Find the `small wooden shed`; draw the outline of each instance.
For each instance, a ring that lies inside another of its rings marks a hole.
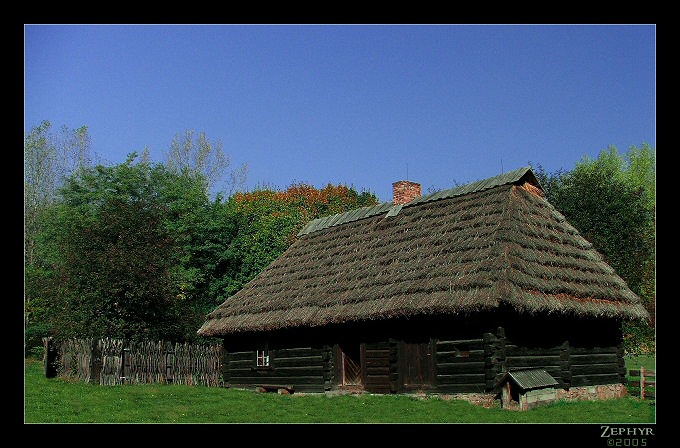
[[[548,404],[555,401],[557,396],[555,387],[559,386],[559,382],[544,369],[536,368],[530,369],[522,369],[506,372],[501,378],[497,385],[496,389],[501,395],[501,407],[507,409],[512,409],[527,410],[540,405]]]

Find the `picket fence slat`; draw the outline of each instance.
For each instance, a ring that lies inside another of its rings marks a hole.
[[[47,337],[44,341],[47,353],[56,353],[56,359],[45,358],[45,373],[49,365],[57,365],[57,376],[71,377],[86,382],[93,382],[103,385],[169,383],[218,387],[224,385],[221,376],[221,347],[184,343],[172,343],[165,341],[126,341],[108,338],[98,340],[88,339],[75,339],[62,341],[56,351],[51,348],[55,343]]]

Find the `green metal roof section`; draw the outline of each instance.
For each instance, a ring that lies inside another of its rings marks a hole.
[[[395,205],[391,202],[387,202],[373,206],[360,208],[347,212],[316,219],[309,222],[297,235],[299,237],[331,227],[381,214],[387,212],[388,217],[396,216],[403,207],[409,207],[433,201],[455,197],[489,189],[495,187],[517,182],[529,173],[533,182],[538,185],[538,181],[533,174],[530,167],[523,167],[504,174],[465,185],[419,197],[406,204],[400,205]]]
[[[390,210],[393,206],[391,202],[387,202],[373,206],[364,207],[347,212],[316,219],[309,222],[297,235],[298,237],[330,227],[361,219],[370,217],[384,213]]]
[[[405,205],[409,207],[427,202],[454,197],[485,190],[495,187],[520,181],[527,173],[532,171],[530,167],[523,167],[512,171],[493,177],[450,189],[444,190],[417,198]],[[537,179],[532,174],[532,180],[538,183]]]
[[[524,369],[507,372],[499,382],[499,386],[507,379],[511,378],[521,389],[526,390],[554,386],[559,384],[557,380],[544,369],[535,368],[533,369]]]

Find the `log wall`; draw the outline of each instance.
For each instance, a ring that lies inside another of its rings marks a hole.
[[[486,365],[487,352],[484,339],[481,337],[472,339],[437,340],[435,345],[436,349],[436,391],[443,393],[467,393],[484,392],[487,378]]]
[[[403,359],[398,359],[405,341],[416,341],[419,336],[430,334],[434,375],[431,387],[425,387],[430,393],[492,393],[505,371],[526,368],[542,368],[552,375],[562,389],[595,385],[625,383],[625,370],[620,334],[615,321],[565,319],[550,317],[530,317],[498,313],[476,318],[469,317],[464,320],[436,319],[386,323],[373,322],[369,325],[328,330],[281,333],[266,336],[268,341],[278,341],[279,347],[271,347],[271,368],[255,368],[253,339],[245,337],[235,344],[233,339],[225,339],[225,353],[223,359],[223,377],[228,385],[249,388],[267,383],[291,387],[300,392],[322,392],[335,389],[339,386],[337,353],[338,335],[348,335],[352,345],[361,345],[362,380],[364,390],[373,393],[409,393],[404,384]],[[317,341],[319,345],[309,345],[309,341]],[[231,349],[226,345],[232,340]]]
[[[255,355],[255,347],[247,350],[228,351],[227,376],[229,386],[240,388],[254,388],[262,386],[282,386],[290,387],[297,392],[323,392],[330,386],[332,369],[330,363],[331,351],[329,346],[303,346],[299,347],[271,347],[270,352],[270,367],[256,367]]]
[[[390,361],[394,360],[394,344],[388,341],[382,342],[365,343],[362,351],[364,371],[364,386],[365,390],[373,393],[387,394],[391,392],[391,380],[395,375],[394,369],[395,365]]]

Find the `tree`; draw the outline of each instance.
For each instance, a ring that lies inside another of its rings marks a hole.
[[[632,146],[626,154],[620,154],[614,146],[602,151],[597,159],[583,158],[572,171],[559,171],[550,176],[539,166],[537,175],[546,192],[546,197],[589,242],[603,255],[605,259],[640,297],[653,318],[646,324],[625,326],[630,350],[653,349],[656,295],[655,290],[655,232],[656,228],[655,201],[655,149],[644,143],[641,148]]]
[[[234,238],[225,250],[224,274],[219,289],[219,300],[225,299],[236,292],[274,260],[296,240],[298,232],[310,221],[317,218],[347,211],[366,206],[375,205],[379,202],[374,194],[367,192],[359,193],[356,189],[341,185],[328,184],[320,190],[306,183],[298,183],[290,186],[284,191],[264,187],[253,192],[239,193],[231,196],[226,204],[235,223]]]
[[[134,163],[138,154],[132,153],[124,163],[110,167],[99,165],[90,169],[84,169],[68,178],[59,192],[61,200],[51,208],[44,235],[44,246],[51,255],[52,275],[50,279],[50,310],[49,317],[52,333],[64,337],[85,336],[89,337],[164,338],[185,340],[191,305],[181,297],[180,286],[184,280],[181,264],[184,249],[180,231],[183,227],[176,224],[181,207],[195,208],[183,202],[184,197],[171,197],[171,192],[194,192],[201,189],[200,179],[196,179],[192,189],[186,178],[173,175],[162,164]]]
[[[210,159],[217,149],[202,135],[195,142],[191,134],[187,134],[183,145],[176,139],[173,163],[151,163],[148,147],[140,157],[133,152],[124,163],[110,166],[98,165],[63,171],[66,175],[54,176],[54,187],[39,190],[51,193],[36,221],[34,258],[40,261],[26,270],[25,295],[33,298],[27,309],[26,337],[38,345],[42,336],[75,337],[110,337],[169,339],[192,341],[199,339],[196,333],[205,315],[249,281],[293,242],[298,231],[311,219],[378,203],[375,195],[344,186],[328,185],[320,190],[305,184],[294,184],[284,191],[269,189],[234,194],[225,201],[219,192],[212,201],[209,196],[209,177],[219,173],[220,157]],[[46,153],[44,162],[57,163],[49,149],[46,124],[27,137],[26,147],[37,157]],[[72,139],[75,146],[89,140],[83,132]],[[232,180],[245,179],[245,170],[231,172]],[[200,157],[186,158],[195,151],[202,153]]]
[[[230,157],[224,152],[221,140],[212,143],[203,131],[196,134],[194,130],[186,130],[182,135],[176,134],[166,155],[166,164],[170,172],[177,174],[184,172],[202,175],[206,182],[206,189],[210,191],[215,188],[218,182],[223,181],[227,174],[226,172],[231,163]],[[229,194],[236,190],[244,187],[247,174],[247,164],[229,173],[229,177],[226,181],[230,189]],[[218,193],[225,193],[223,190]]]
[[[46,296],[49,292],[49,282],[52,272],[49,266],[43,258],[44,253],[39,246],[39,239],[43,229],[43,223],[47,210],[55,203],[57,190],[62,184],[64,178],[90,164],[91,141],[86,126],[72,130],[63,125],[59,133],[53,132],[51,123],[47,120],[38,125],[25,134],[24,147],[24,265],[25,341],[27,346],[35,345],[47,328],[43,318],[47,310]]]
[[[40,214],[46,207],[54,202],[56,192],[65,177],[84,167],[89,166],[90,160],[91,141],[86,126],[70,131],[65,125],[61,129],[61,134],[52,133],[52,124],[48,121],[44,121],[38,126],[33,128],[25,135],[24,146],[24,185],[25,263],[32,266],[35,262],[34,252],[36,235],[39,230]]]

